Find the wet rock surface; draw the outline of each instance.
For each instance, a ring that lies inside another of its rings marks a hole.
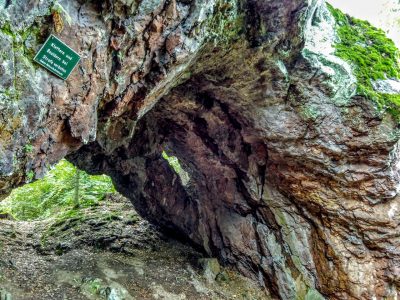
[[[192,248],[162,234],[146,221],[140,218],[132,208],[131,204],[124,197],[114,197],[112,202],[106,202],[99,206],[83,212],[78,225],[76,219],[66,219],[64,223],[54,220],[28,222],[0,220],[0,299],[4,300],[105,299],[109,300],[156,299],[270,299],[258,286],[229,269],[220,268],[216,259],[210,259]],[[211,262],[212,270],[217,272],[212,277],[207,261]],[[108,218],[111,213],[114,217]]]
[[[334,21],[324,2],[315,0],[173,1],[105,1],[100,5],[92,1],[59,1],[64,10],[61,14],[67,21],[58,36],[83,55],[82,62],[67,81],[63,82],[34,65],[26,58],[31,49],[36,50],[45,36],[54,30],[50,1],[24,1],[3,6],[0,37],[4,42],[0,104],[3,113],[0,117],[0,188],[3,193],[26,180],[41,176],[50,164],[65,156],[86,171],[111,175],[119,191],[129,198],[142,216],[166,230],[188,239],[225,265],[231,265],[266,288],[272,297],[283,299],[365,299],[396,298],[400,289],[399,222],[398,125],[389,114],[378,113],[371,101],[355,95],[356,82],[350,66],[334,55]],[[184,183],[163,157],[163,151],[177,158],[190,179]],[[99,243],[120,246],[119,241],[99,241],[96,237],[96,224],[88,222],[85,226]],[[68,232],[75,225],[63,224]],[[39,247],[49,252],[52,247]],[[28,27],[35,33],[22,31]],[[61,252],[70,245],[61,245]],[[71,243],[84,243],[73,239]]]

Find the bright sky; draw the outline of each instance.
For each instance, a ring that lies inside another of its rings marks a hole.
[[[400,0],[328,0],[333,6],[340,9],[344,12],[357,18],[367,20],[373,25],[381,28],[387,32],[388,36],[394,40],[400,49],[400,24],[395,21],[400,19]]]

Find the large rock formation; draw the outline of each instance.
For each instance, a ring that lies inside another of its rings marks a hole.
[[[334,17],[322,0],[253,0],[239,1],[219,0],[103,1],[24,1],[1,1],[0,20],[1,59],[0,72],[0,188],[5,195],[12,187],[43,174],[50,165],[65,156],[85,170],[111,175],[119,191],[128,197],[143,216],[171,231],[187,238],[223,263],[232,265],[264,286],[273,299],[396,299],[400,290],[399,213],[398,123],[391,105],[388,114],[356,86],[360,79],[349,64],[335,55],[334,44],[339,42]],[[60,38],[82,55],[82,61],[67,81],[62,81],[33,63],[32,56],[50,33],[56,29]],[[179,159],[183,171],[176,172],[163,157],[163,151]],[[190,181],[180,179],[181,172],[187,172]]]

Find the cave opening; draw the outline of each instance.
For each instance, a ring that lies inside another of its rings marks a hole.
[[[83,209],[97,206],[108,197],[117,193],[110,178],[105,175],[90,175],[83,171],[77,168],[67,160],[63,159],[57,164],[41,179],[35,181],[28,175],[26,184],[13,190],[7,198],[0,202],[0,211],[3,219],[7,219],[19,221],[36,221],[50,219],[61,220],[69,216],[75,215],[79,213],[79,209]]]
[[[183,295],[194,298],[231,299],[235,293],[242,293],[254,299],[263,299],[264,293],[259,287],[230,268],[222,267],[216,259],[209,256],[188,244],[186,239],[175,232],[171,234],[144,220],[135,210],[131,202],[117,191],[110,177],[103,174],[91,175],[80,169],[64,158],[57,164],[41,179],[33,181],[13,190],[8,197],[0,202],[0,299],[30,299],[28,295],[42,299],[141,299],[156,299],[162,295],[177,299]],[[184,186],[190,179],[177,157],[163,149],[161,156],[163,161],[172,173],[173,181],[180,180]]]
[[[181,181],[183,186],[187,186],[190,180],[190,177],[188,172],[187,172],[183,169],[179,160],[176,156],[172,156],[168,155],[166,151],[164,150],[163,149],[162,156],[168,163],[174,171],[179,177]]]

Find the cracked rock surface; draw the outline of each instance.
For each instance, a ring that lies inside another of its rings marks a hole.
[[[31,56],[53,29],[50,1],[6,1],[1,11],[0,100],[0,188],[4,193],[28,179],[30,173],[39,178],[50,165],[65,156],[80,167],[91,172],[111,175],[119,191],[131,200],[140,214],[152,222],[185,237],[225,264],[233,266],[265,287],[274,299],[396,299],[400,289],[399,188],[398,125],[389,114],[378,114],[371,101],[355,95],[356,80],[349,65],[334,55],[334,21],[323,1],[312,0],[180,1],[89,1],[59,1],[66,21],[58,36],[82,55],[82,61],[67,81],[61,81],[32,63]],[[163,151],[177,158],[190,179],[185,183],[163,157]]]

